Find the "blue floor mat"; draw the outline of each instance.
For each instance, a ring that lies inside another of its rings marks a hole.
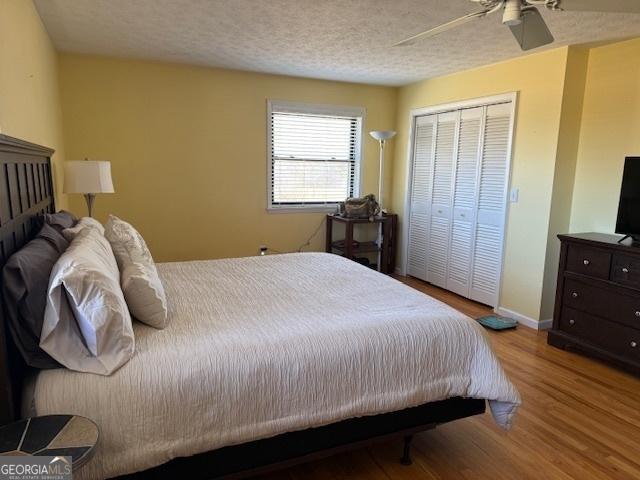
[[[507,317],[503,317],[495,315],[489,315],[477,319],[478,322],[485,327],[494,330],[502,330],[516,328],[517,324],[517,321],[513,319]]]

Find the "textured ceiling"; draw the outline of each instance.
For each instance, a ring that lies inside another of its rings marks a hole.
[[[177,62],[316,78],[390,85],[400,85],[523,55],[508,29],[501,25],[499,14],[475,21],[451,31],[408,47],[389,46],[406,37],[478,9],[477,5],[465,0],[36,0],[36,6],[56,47],[61,51]],[[640,36],[640,15],[542,12],[556,39],[555,44],[543,48]]]

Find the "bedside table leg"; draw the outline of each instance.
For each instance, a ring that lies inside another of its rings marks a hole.
[[[388,218],[383,220],[381,228],[382,228],[382,241],[381,264],[379,270],[381,273],[388,274],[389,272],[389,260],[390,226],[390,219]]]
[[[332,244],[333,240],[332,231],[333,224],[331,216],[327,216],[326,219],[326,242],[325,249],[326,253],[331,253],[332,251]]]
[[[344,252],[346,257],[350,259],[354,259],[353,252],[353,224],[354,223],[350,222],[345,225],[345,248]]]

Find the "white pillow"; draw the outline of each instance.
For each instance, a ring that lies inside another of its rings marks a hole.
[[[102,236],[106,231],[100,222],[91,217],[82,217],[76,224],[76,225],[70,228],[64,229],[62,233],[66,240],[70,242],[77,236],[79,232],[85,228],[94,228],[98,230]]]
[[[126,363],[134,355],[135,343],[131,319],[119,282],[119,272],[111,247],[103,235],[96,228],[83,228],[53,267],[50,279],[47,302],[40,343],[41,348],[61,364],[72,370],[109,375]]]
[[[131,313],[138,320],[156,328],[164,328],[168,321],[168,315],[166,295],[150,252],[142,236],[132,225],[116,217],[111,215],[105,226],[105,236],[110,243],[121,273],[121,284],[123,292]]]

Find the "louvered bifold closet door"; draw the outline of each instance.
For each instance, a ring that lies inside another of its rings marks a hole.
[[[509,160],[508,156],[511,120],[511,103],[488,106],[483,131],[484,135],[480,163],[479,187],[476,229],[472,256],[470,298],[489,305],[496,305],[497,301],[502,255],[506,201],[506,191]]]
[[[436,115],[417,117],[415,121],[414,152],[411,188],[407,270],[407,274],[427,281],[428,232],[431,191],[433,171],[432,171],[434,148],[434,134]]]
[[[437,114],[434,161],[433,170],[434,168],[430,218],[428,234],[427,280],[435,285],[445,288],[446,283],[452,208],[453,190],[452,182],[453,178],[454,154],[457,135],[457,131],[459,112]]]
[[[475,228],[477,197],[478,160],[480,152],[481,128],[483,124],[485,107],[479,107],[461,111],[454,172],[454,180],[453,207],[446,288],[465,297],[469,296],[472,245]]]

